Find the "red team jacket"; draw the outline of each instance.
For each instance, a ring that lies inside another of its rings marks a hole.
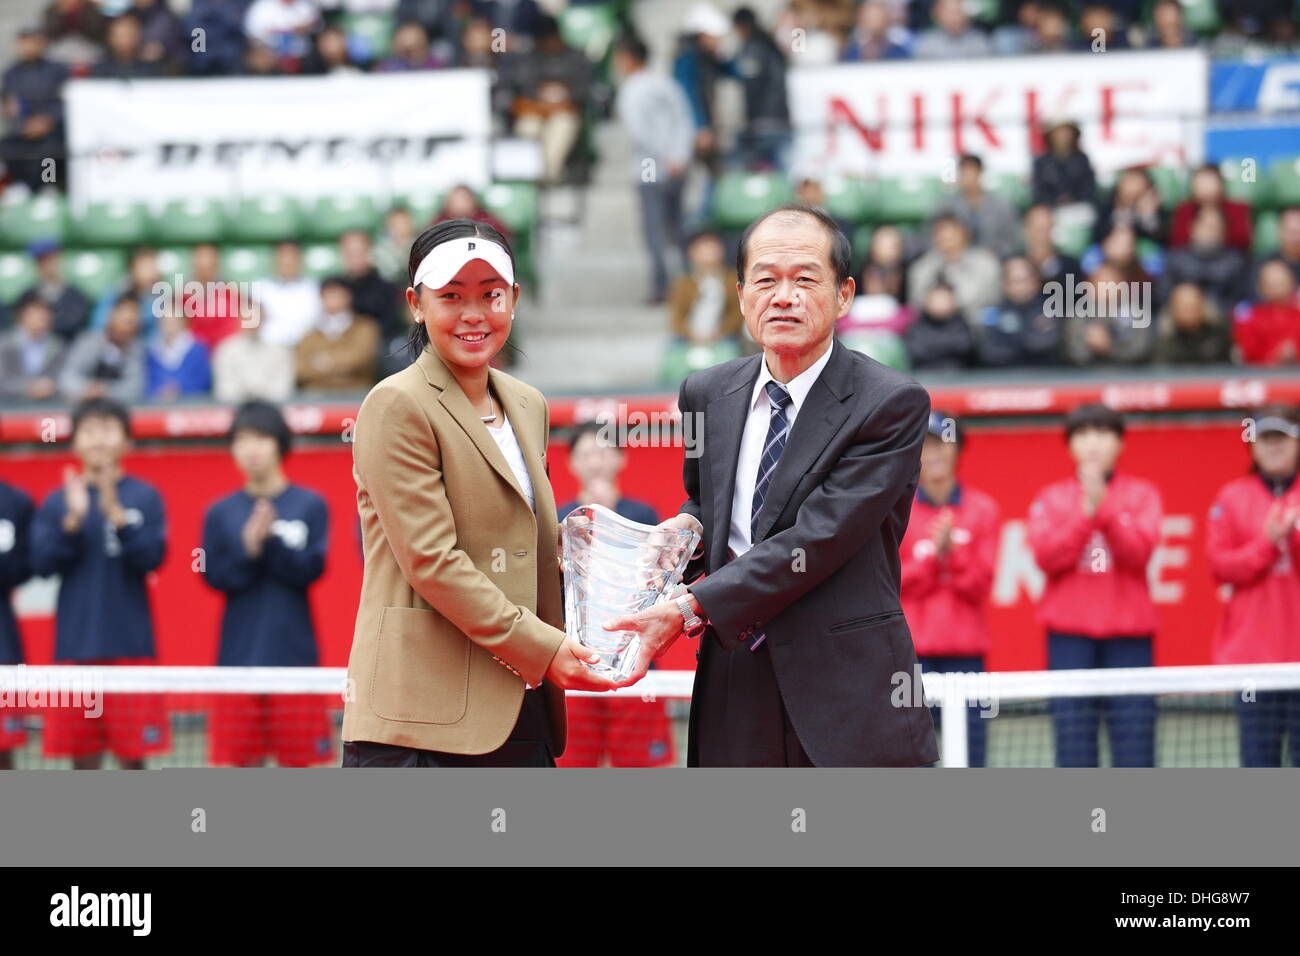
[[[1040,492],[1030,508],[1028,538],[1037,563],[1048,577],[1039,606],[1039,620],[1050,631],[1100,638],[1154,634],[1158,620],[1147,582],[1146,566],[1159,540],[1163,505],[1157,487],[1144,479],[1114,473],[1103,501],[1093,518],[1086,515],[1081,484],[1075,476],[1048,486]]]
[[[930,534],[931,525],[944,509],[928,501],[918,489],[901,549],[901,601],[918,656],[983,656],[988,650],[987,604],[993,578],[1000,526],[999,508],[994,500],[981,492],[959,485],[949,506],[953,512],[952,546],[943,560],[937,558]]]
[[[1210,568],[1215,581],[1232,586],[1232,596],[1223,609],[1213,644],[1212,661],[1217,664],[1300,662],[1300,529],[1295,529],[1279,548],[1268,539],[1264,529],[1268,513],[1275,500],[1294,507],[1300,506],[1300,479],[1278,500],[1260,477],[1253,473],[1224,485],[1208,515],[1207,544]]]

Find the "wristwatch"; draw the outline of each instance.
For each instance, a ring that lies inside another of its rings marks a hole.
[[[707,621],[699,616],[693,609],[688,597],[689,591],[684,587],[679,587],[672,598],[683,617],[683,634],[690,639],[695,639],[701,636],[706,628]]]

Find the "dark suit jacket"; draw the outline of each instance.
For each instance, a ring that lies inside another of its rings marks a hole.
[[[758,519],[753,549],[729,563],[726,558],[734,482],[743,428],[762,355],[738,359],[687,376],[678,399],[683,417],[702,412],[702,434],[687,446],[683,478],[689,498],[680,509],[702,520],[705,554],[687,569],[686,580],[707,572],[690,586],[711,624],[701,640],[715,641],[731,653],[751,653],[742,640],[758,626],[764,630],[785,708],[808,757],[819,766],[910,766],[939,759],[929,710],[913,703],[920,698],[915,651],[899,600],[900,546],[911,510],[930,405],[927,392],[909,377],[835,342],[832,355],[799,411]]]

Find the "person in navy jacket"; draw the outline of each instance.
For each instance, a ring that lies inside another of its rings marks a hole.
[[[61,577],[56,613],[55,662],[90,664],[151,664],[156,658],[153,623],[146,578],[162,564],[167,539],[163,499],[150,484],[125,474],[121,462],[131,445],[129,412],[123,405],[109,398],[92,398],[73,410],[71,445],[79,465],[65,467],[63,487],[49,494],[33,521],[30,557],[33,574]],[[72,757],[76,768],[98,768],[104,751],[110,750],[124,768],[141,769],[145,756],[166,751],[170,743],[170,732],[161,696],[145,694],[106,694],[101,716],[73,707],[50,707],[45,719],[44,752],[46,757]]]
[[[246,480],[242,489],[212,505],[205,517],[203,543],[206,581],[226,596],[218,658],[218,666],[317,666],[320,661],[307,590],[324,572],[328,539],[328,508],[322,496],[289,482],[281,465],[290,448],[290,431],[279,409],[267,402],[251,401],[238,408],[229,435],[232,457]],[[332,733],[327,698],[316,695],[264,695],[220,694],[214,698],[210,732],[211,762],[219,765],[259,766],[270,752],[280,766],[302,766],[333,761]]]
[[[21,664],[24,658],[17,622],[11,603],[11,592],[31,576],[29,560],[29,533],[34,507],[32,501],[24,492],[0,481],[0,665]],[[0,770],[12,767],[12,750],[22,745],[25,740],[21,712],[0,702]]]

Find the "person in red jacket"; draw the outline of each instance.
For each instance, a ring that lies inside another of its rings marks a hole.
[[[958,481],[958,460],[965,443],[963,429],[953,416],[933,410],[922,450],[920,478],[908,526],[901,548],[901,600],[923,673],[983,672],[988,645],[987,604],[994,571],[1000,523],[999,507],[991,497]],[[975,705],[967,713],[969,767],[985,766],[986,725]],[[937,727],[942,715],[935,709],[934,716]]]
[[[1176,248],[1190,245],[1193,222],[1202,208],[1216,208],[1223,214],[1225,228],[1224,244],[1250,254],[1252,242],[1252,226],[1250,205],[1225,198],[1224,180],[1220,168],[1210,162],[1195,170],[1190,183],[1190,197],[1175,208],[1170,227],[1170,246]]]
[[[1152,666],[1157,615],[1147,584],[1146,567],[1160,537],[1162,506],[1158,489],[1146,480],[1116,472],[1115,467],[1123,447],[1124,421],[1119,413],[1101,404],[1079,406],[1066,417],[1065,431],[1076,474],[1042,489],[1030,508],[1028,538],[1036,561],[1047,577],[1038,614],[1047,631],[1049,669],[1127,668]],[[1058,766],[1098,766],[1098,723],[1105,712],[1113,766],[1153,766],[1156,712],[1155,699],[1141,694],[1094,698],[1055,698],[1049,703],[1055,726],[1056,753]]]
[[[1281,260],[1272,260],[1261,266],[1258,279],[1258,300],[1252,304],[1240,306],[1234,317],[1233,335],[1244,362],[1251,364],[1293,364],[1300,360],[1300,304],[1296,295],[1296,280],[1289,266]]]
[[[1231,595],[1221,615],[1212,648],[1212,661],[1217,664],[1300,662],[1300,481],[1300,410],[1286,406],[1267,406],[1252,414],[1251,472],[1224,485],[1209,513],[1206,546],[1211,573],[1217,582],[1231,587]],[[1283,737],[1289,736],[1290,764],[1300,767],[1300,691],[1257,692],[1252,700],[1237,699],[1242,766],[1281,766]]]

